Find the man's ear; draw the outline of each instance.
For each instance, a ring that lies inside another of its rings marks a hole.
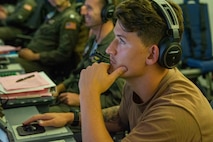
[[[154,63],[158,62],[159,54],[159,49],[157,45],[153,45],[149,47],[148,50],[149,55],[146,60],[146,63],[149,65],[156,64]]]

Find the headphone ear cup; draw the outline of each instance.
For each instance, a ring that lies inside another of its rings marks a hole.
[[[165,38],[161,40],[158,46],[159,46],[160,53],[159,56],[158,63],[162,66],[166,68],[170,68],[169,69],[174,67],[175,66],[180,62],[182,54],[182,49],[180,43],[172,41],[171,38]]]
[[[104,6],[101,12],[101,16],[103,24],[104,23],[108,21],[108,20],[113,18],[114,13],[115,9],[115,6],[112,4],[106,4],[108,5]]]

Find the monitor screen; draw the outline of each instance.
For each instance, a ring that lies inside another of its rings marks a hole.
[[[5,131],[0,128],[0,142],[9,142],[8,137]]]

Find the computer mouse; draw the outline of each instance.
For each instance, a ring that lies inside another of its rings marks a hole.
[[[40,124],[34,123],[30,123],[32,124],[18,126],[17,128],[16,128],[19,135],[22,136],[31,135],[35,134],[44,133],[45,132],[45,128],[44,127],[39,125]]]
[[[37,127],[30,124],[26,125],[24,125],[22,126],[24,131],[30,132],[38,130],[37,129]]]

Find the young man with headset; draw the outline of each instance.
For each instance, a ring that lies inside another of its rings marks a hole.
[[[190,81],[175,67],[181,59],[181,49],[180,42],[183,31],[183,19],[181,10],[179,6],[171,1],[161,0],[127,0],[119,4],[115,12],[117,20],[114,30],[116,37],[106,51],[110,56],[110,65],[105,63],[94,64],[81,72],[79,84],[80,92],[82,132],[84,142],[109,142],[113,141],[108,132],[109,131],[130,130],[129,134],[120,141],[125,142],[169,141],[186,142],[199,142],[197,141],[208,142],[213,140],[213,111],[208,101],[198,88]],[[100,94],[106,90],[119,76],[125,79],[127,83],[119,110],[116,116],[108,122],[104,123],[100,105]]]
[[[96,63],[81,71],[80,81],[79,81],[81,109],[81,123],[83,138],[83,142],[108,142],[113,141],[108,132],[126,130],[130,130],[127,136],[121,140],[122,142],[155,141],[176,141],[180,142],[199,141],[208,142],[212,140],[213,136],[213,111],[208,101],[197,87],[189,80],[181,74],[179,70],[175,67],[181,59],[181,49],[180,42],[183,31],[183,19],[181,10],[179,6],[171,1],[161,0],[125,0],[119,4],[115,12],[117,20],[114,30],[116,37],[106,51],[110,56],[110,65],[106,63]],[[127,82],[125,87],[123,96],[119,111],[112,110],[108,116],[113,113],[112,119],[104,123],[100,102],[101,93],[105,91],[118,77],[124,78]],[[64,123],[73,121],[69,118],[65,118],[59,122],[60,118],[54,117],[54,126],[60,126]],[[35,120],[45,120],[45,117],[35,116],[25,122],[26,124]],[[47,121],[39,121],[42,126]]]

